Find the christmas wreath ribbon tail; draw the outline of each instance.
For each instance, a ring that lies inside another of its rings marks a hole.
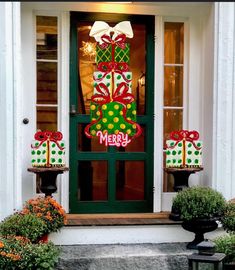
[[[196,142],[194,141],[199,139],[199,134],[198,132],[194,130],[194,131],[181,130],[179,131],[172,131],[170,134],[170,139],[175,141],[176,142],[173,146],[169,146],[169,148],[173,148],[178,145],[179,142],[183,140],[187,141],[192,143],[195,148],[195,149],[200,150],[201,148],[202,147],[198,147],[195,143]]]

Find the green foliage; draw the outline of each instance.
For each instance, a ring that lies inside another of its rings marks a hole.
[[[235,203],[233,202],[228,202],[225,209],[224,215],[221,219],[221,223],[222,223],[224,229],[228,232],[234,232],[235,234]]]
[[[59,255],[59,250],[52,242],[46,243],[39,241],[40,237],[45,234],[54,231],[56,231],[66,223],[66,219],[65,212],[60,204],[50,197],[40,197],[38,198],[27,201],[22,211],[11,215],[4,219],[0,224],[0,269],[9,270],[53,270]]]
[[[0,269],[9,270],[19,269],[26,270],[43,270],[41,269],[53,270],[56,263],[58,259],[59,250],[54,244],[50,242],[46,244],[44,243],[33,244],[25,238],[19,237],[8,237],[6,238],[0,238]]]
[[[216,252],[223,253],[227,254],[226,255],[225,261],[229,263],[230,262],[235,262],[235,234],[227,234],[229,235],[222,236],[215,239],[214,241],[216,245]]]
[[[36,216],[32,214],[27,214],[27,215],[19,213],[16,213],[9,216],[3,220],[0,224],[0,234],[4,236],[13,235],[18,236],[22,236],[27,238],[33,242],[37,241],[39,237],[43,235],[44,234],[46,230],[46,226],[45,222]]]
[[[38,197],[34,199],[31,199],[26,202],[24,207],[21,213],[28,214],[30,213],[35,215],[45,222],[46,226],[46,230],[45,233],[55,232],[57,231],[66,224],[66,217],[65,212],[61,205],[57,202],[52,198],[52,197],[49,196],[45,197]]]
[[[226,203],[226,202],[222,194],[216,191],[209,187],[203,187],[197,186],[193,187],[187,188],[179,192],[174,199],[172,208],[174,212],[179,214],[181,219],[184,220],[202,219],[207,218],[218,218],[223,215]]]

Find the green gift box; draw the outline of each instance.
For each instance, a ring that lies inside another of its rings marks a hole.
[[[92,102],[90,107],[91,113],[91,121],[96,121],[90,128],[90,135],[95,136],[98,130],[104,132],[102,133],[108,132],[108,134],[117,134],[118,132],[122,132],[130,136],[134,136],[136,133],[136,124],[129,123],[125,120],[136,122],[136,103],[134,102],[126,104],[127,111],[125,116],[123,111],[124,105],[116,102],[111,102],[106,104],[100,105]],[[102,114],[102,118],[100,118],[101,116]]]
[[[118,62],[124,62],[128,64],[129,64],[130,60],[130,44],[126,43],[125,49],[123,49],[117,46],[115,46],[114,53],[114,59],[112,59],[112,47],[111,43],[107,48],[103,49],[98,45],[96,47],[96,63],[98,64],[102,62],[113,62],[111,61]]]

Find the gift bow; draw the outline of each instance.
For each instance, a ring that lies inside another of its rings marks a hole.
[[[61,151],[62,150],[65,148],[59,145],[58,141],[62,140],[63,136],[61,132],[53,132],[49,131],[41,132],[43,131],[39,131],[37,132],[36,133],[34,137],[36,141],[37,140],[41,142],[40,143],[38,146],[33,146],[31,145],[32,148],[36,148],[36,149],[40,147],[45,141],[51,141],[55,143]]]
[[[119,84],[111,98],[111,96],[108,87],[103,83],[98,84],[96,87],[98,94],[93,95],[91,99],[94,102],[101,105],[108,103],[112,101],[120,103],[125,106],[125,105],[134,101],[134,97],[132,94],[128,93],[128,87],[126,83],[124,82],[123,82]]]
[[[131,81],[131,79],[129,79],[125,76],[124,72],[130,71],[127,63],[123,62],[117,63],[119,62],[103,62],[99,63],[97,68],[98,70],[99,71],[103,73],[101,78],[96,78],[94,75],[93,78],[96,81],[102,81],[103,79],[108,73],[113,72],[120,74],[124,80],[128,83],[132,82]]]
[[[115,40],[116,37],[121,34],[124,34],[126,37],[131,38],[133,37],[133,33],[131,25],[129,21],[124,21],[119,23],[115,26],[114,27],[110,27],[106,22],[102,21],[95,21],[90,31],[90,36],[94,37],[96,41],[100,44],[101,44],[104,42],[101,37],[106,34],[109,38],[111,32],[115,32],[114,33],[112,37],[112,40]]]
[[[183,140],[191,142],[196,149],[199,150],[202,148],[197,146],[196,145],[194,141],[195,141],[199,139],[199,134],[198,132],[194,130],[192,131],[185,130],[182,130],[178,131],[172,131],[170,134],[170,139],[176,141],[175,145],[174,145],[170,148],[174,148],[179,142]]]

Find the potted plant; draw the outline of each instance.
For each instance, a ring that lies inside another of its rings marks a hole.
[[[17,269],[37,270],[38,269],[53,270],[55,265],[58,260],[59,250],[53,243],[39,243],[35,244],[31,243],[29,239],[23,237],[15,236],[11,236],[5,237],[0,237],[0,269],[8,270]]]
[[[45,197],[40,196],[36,198],[28,200],[25,204],[22,211],[23,214],[33,214],[45,222],[46,225],[45,230],[45,234],[58,231],[65,223],[66,225],[66,217],[65,212],[61,205],[57,202],[53,198],[49,196]]]
[[[20,236],[28,238],[31,242],[37,242],[38,239],[45,233],[46,229],[46,225],[44,221],[39,218],[35,215],[30,213],[29,214],[25,214],[19,213],[18,212],[9,216],[3,220],[0,224],[0,234],[3,236],[7,236],[11,235]]]
[[[235,233],[235,202],[234,200],[230,200],[226,205],[225,209],[224,214],[220,220],[225,231],[229,232],[230,233]]]
[[[227,254],[224,262],[224,270],[234,270],[235,268],[235,234],[229,233],[229,234],[221,236],[215,239],[214,241],[216,245],[216,252],[223,253]]]
[[[235,269],[235,200],[233,199],[226,204],[226,208],[225,209],[224,214],[220,220],[222,225],[224,229],[228,234],[224,236],[220,237],[219,237],[215,240],[217,252],[221,252],[226,254],[226,259],[224,265],[224,269],[229,270]]]
[[[172,208],[179,216],[181,221],[183,221],[182,226],[184,229],[195,233],[195,238],[192,242],[187,245],[187,248],[192,249],[197,249],[197,245],[204,240],[204,233],[209,232],[214,230],[218,227],[217,220],[223,215],[226,203],[226,202],[222,194],[215,190],[209,187],[196,186],[194,187],[187,188],[179,192],[173,200]]]

